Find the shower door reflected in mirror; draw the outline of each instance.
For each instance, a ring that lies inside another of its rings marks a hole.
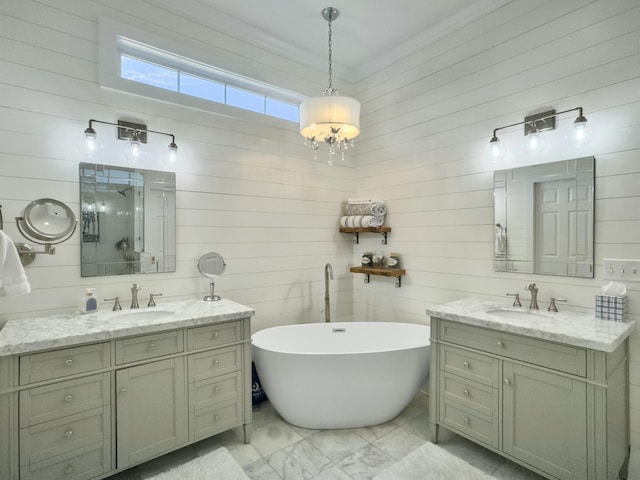
[[[80,163],[79,171],[81,214],[80,218],[81,264],[82,277],[146,273],[174,272],[176,267],[175,222],[176,186],[175,173],[89,163]]]
[[[594,156],[498,171],[494,172],[494,202],[495,206],[494,243],[494,265],[496,271],[504,271],[593,278],[594,212]]]

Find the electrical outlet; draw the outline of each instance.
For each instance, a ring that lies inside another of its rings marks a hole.
[[[625,282],[640,282],[640,260],[624,259],[604,259],[603,261],[604,279]]]

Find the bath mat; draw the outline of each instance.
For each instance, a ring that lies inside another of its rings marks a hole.
[[[488,475],[436,445],[428,442],[409,454],[405,457],[374,477],[373,480],[471,480],[495,480],[494,476]]]
[[[226,448],[222,447],[218,449],[161,473],[150,477],[144,477],[143,480],[250,480]]]

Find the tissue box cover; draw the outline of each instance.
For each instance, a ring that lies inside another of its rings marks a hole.
[[[617,321],[622,321],[626,318],[628,304],[627,299],[627,295],[617,296],[596,295],[595,314],[596,318],[604,320]]]

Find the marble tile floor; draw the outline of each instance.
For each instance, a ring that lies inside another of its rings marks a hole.
[[[391,422],[373,427],[339,430],[309,430],[290,425],[283,420],[268,402],[262,404],[260,410],[254,413],[253,419],[251,443],[247,445],[243,442],[241,429],[234,429],[187,447],[111,477],[110,480],[140,480],[223,446],[229,451],[251,480],[369,480],[426,442],[428,437],[428,394],[420,393],[402,413]],[[541,476],[527,470],[463,438],[441,429],[439,446],[498,480],[544,480]],[[401,480],[415,480],[408,477]]]

